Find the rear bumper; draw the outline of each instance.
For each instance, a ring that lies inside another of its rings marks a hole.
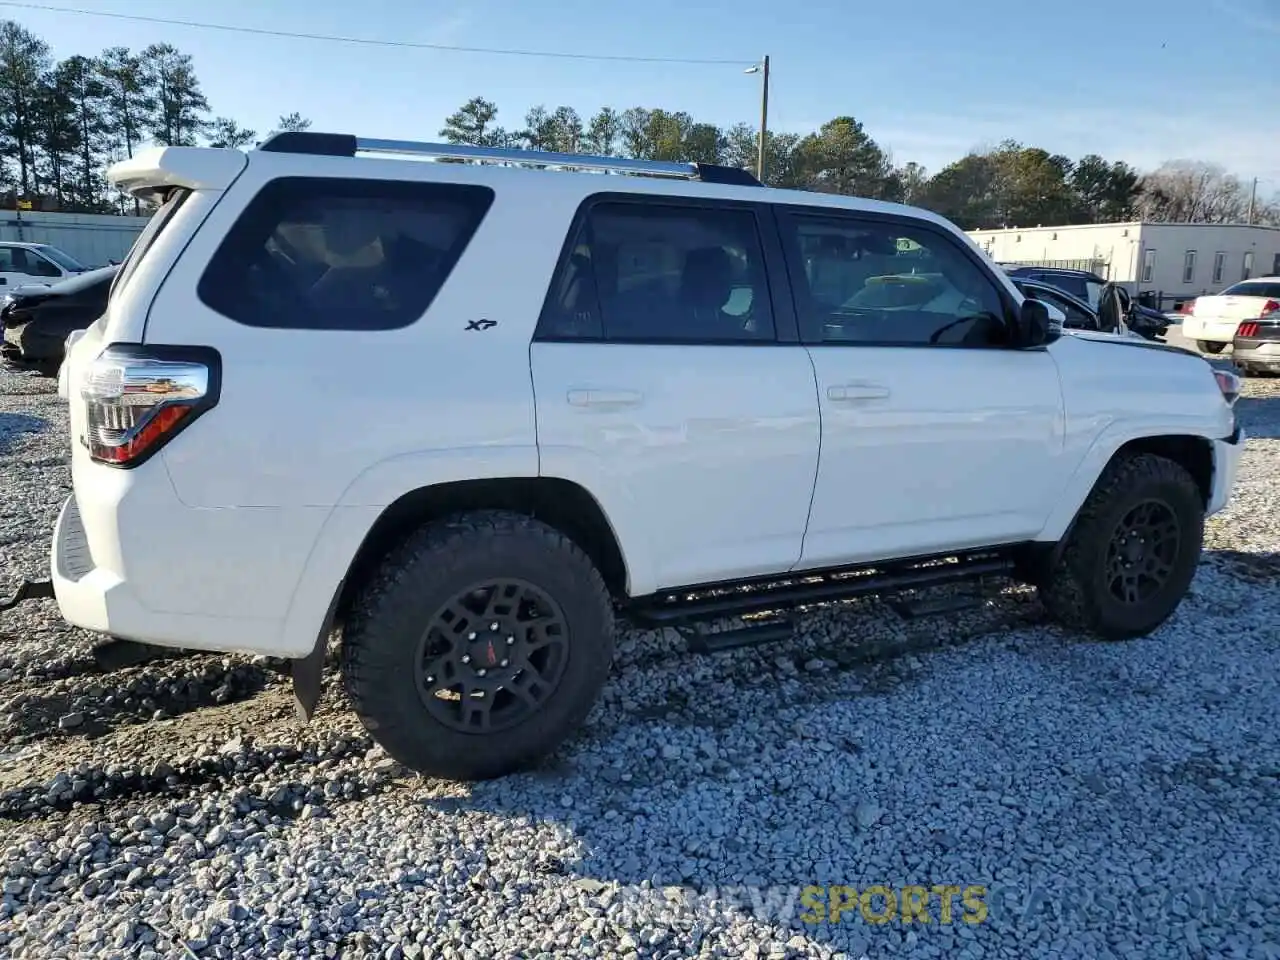
[[[289,629],[290,604],[318,532],[330,510],[322,509],[196,509],[178,501],[165,467],[159,460],[128,472],[88,462],[77,449],[73,470],[75,492],[64,504],[54,530],[50,566],[54,593],[64,619],[84,629],[160,646],[284,657],[304,656],[315,642],[315,625],[309,638]]]
[[[1235,338],[1233,342],[1232,358],[1238,364],[1244,363],[1254,367],[1280,370],[1280,342],[1276,341],[1245,338]]]
[[[1182,334],[1186,339],[1226,343],[1232,342],[1240,322],[1239,320],[1222,320],[1211,318],[1200,318],[1188,316],[1182,322]]]
[[[1245,448],[1246,434],[1238,424],[1230,438],[1213,441],[1213,453],[1214,465],[1212,487],[1206,509],[1206,515],[1211,515],[1224,509],[1230,498],[1238,472],[1239,462]]]

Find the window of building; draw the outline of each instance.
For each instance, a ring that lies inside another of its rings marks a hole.
[[[1213,269],[1212,283],[1217,284],[1222,282],[1225,269],[1225,260],[1226,256],[1225,252],[1220,251],[1215,253]]]
[[[784,238],[790,253],[803,334],[806,341],[833,344],[882,345],[991,346],[1007,342],[1003,303],[991,276],[953,241],[924,224],[841,216],[797,214],[784,219]]]
[[[1156,256],[1156,249],[1148,248],[1144,250],[1143,259],[1143,263],[1141,275],[1141,282],[1145,283],[1149,283],[1153,282],[1154,271]]]
[[[1196,264],[1197,254],[1196,250],[1187,250],[1184,256],[1184,263],[1182,279],[1183,283],[1192,283],[1194,280]]]
[[[348,330],[386,330],[406,327],[422,317],[452,271],[494,198],[493,190],[481,186],[328,178],[281,178],[268,183],[249,204],[216,251],[198,285],[198,296],[207,306],[245,325],[274,328]]]
[[[1243,261],[1241,279],[1245,280],[1249,279],[1252,275],[1254,263],[1254,251],[1246,251],[1243,256]]]
[[[776,338],[763,252],[754,212],[743,207],[727,205],[689,205],[656,201],[606,201],[593,204],[581,223],[568,258],[559,271],[539,325],[539,336],[551,339],[602,339],[613,342],[706,343],[770,341]]]

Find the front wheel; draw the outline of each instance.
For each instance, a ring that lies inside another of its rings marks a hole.
[[[552,751],[585,719],[607,678],[613,653],[614,623],[610,597],[598,571],[584,552],[560,532],[529,517],[505,512],[489,511],[461,515],[423,527],[386,561],[356,603],[343,632],[343,671],[347,691],[364,726],[392,758],[421,773],[456,780],[484,780],[527,768]]]
[[[1196,343],[1200,351],[1206,353],[1213,355],[1218,355],[1224,351],[1226,344],[1221,342],[1200,340]]]
[[[1187,592],[1199,561],[1203,543],[1204,501],[1194,478],[1179,464],[1154,454],[1129,454],[1112,461],[1100,477],[1067,536],[1054,567],[1038,589],[1041,601],[1052,616],[1064,625],[1084,629],[1106,639],[1126,639],[1150,633],[1171,616]]]

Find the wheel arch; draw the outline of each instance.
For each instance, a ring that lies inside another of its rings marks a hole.
[[[383,557],[424,524],[448,515],[480,509],[499,509],[528,515],[558,529],[576,543],[591,558],[613,596],[625,596],[629,581],[628,565],[614,527],[596,498],[581,485],[564,479],[548,477],[517,477],[447,482],[409,490],[385,508],[363,538],[347,570],[334,606],[335,622],[340,622],[361,586]]]

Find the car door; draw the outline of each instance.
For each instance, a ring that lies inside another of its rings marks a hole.
[[[817,467],[820,430],[813,369],[798,336],[784,281],[769,274],[783,268],[777,238],[764,208],[752,203],[675,198],[646,194],[600,194],[588,199],[575,218],[531,348],[541,475],[577,482],[597,497],[623,548],[633,596],[667,587],[721,581],[789,570],[799,559]]]
[[[779,225],[795,296],[801,336],[814,360],[822,418],[821,458],[801,564],[805,568],[929,554],[1031,539],[1044,525],[1060,482],[1054,475],[1062,467],[1064,410],[1057,367],[1046,349],[1018,350],[1005,346],[1016,301],[983,264],[981,255],[948,228],[919,218],[794,207],[779,209]]]
[[[20,248],[5,246],[0,246],[0,291],[8,293],[27,282],[26,275],[18,271],[14,259],[14,255]]]

